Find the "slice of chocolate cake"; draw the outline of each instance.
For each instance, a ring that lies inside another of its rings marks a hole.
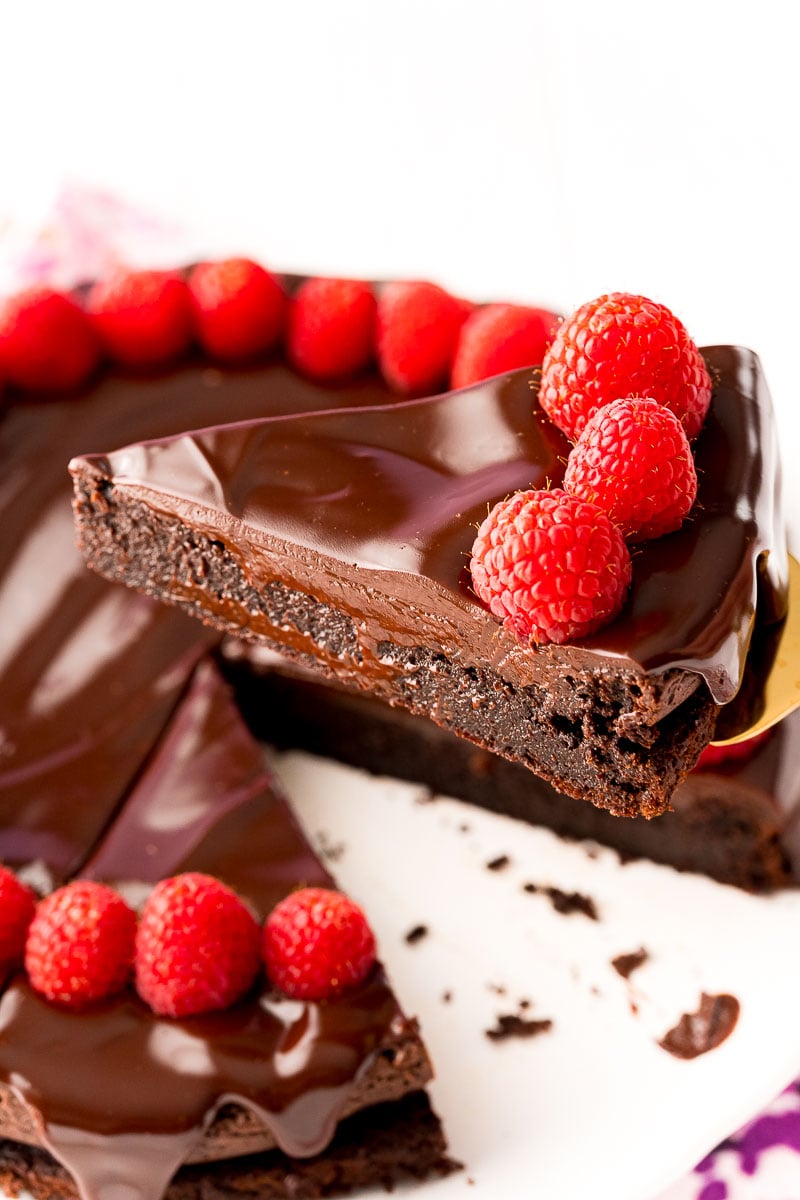
[[[473,745],[429,721],[363,694],[322,682],[314,673],[288,668],[286,662],[232,638],[224,644],[223,666],[236,691],[239,707],[253,732],[281,749],[300,749],[366,769],[376,775],[389,775],[425,785],[432,793],[458,797],[494,812],[545,827],[566,838],[589,839],[616,849],[623,860],[646,858],[683,870],[705,873],[718,881],[759,892],[780,888],[800,880],[800,710],[751,744],[745,742],[723,755],[706,753],[673,794],[670,811],[652,819],[636,818],[622,821],[598,807],[565,796],[523,767]]]
[[[560,790],[624,816],[660,814],[712,735],[719,710],[739,692],[756,617],[769,624],[785,612],[786,552],[777,499],[778,471],[771,406],[756,356],[745,350],[720,346],[703,352],[715,385],[709,416],[694,449],[700,486],[695,510],[679,531],[637,547],[631,592],[617,620],[575,644],[532,647],[522,643],[473,599],[466,568],[475,528],[490,505],[515,490],[559,482],[569,444],[537,409],[529,371],[514,373],[462,391],[406,403],[220,426],[73,461],[76,514],[86,559],[96,571],[183,607],[220,630],[241,633],[339,681],[422,715],[490,751],[531,768]]]
[[[7,980],[0,1002],[0,1184],[13,1191],[23,1186],[36,1197],[79,1194],[86,1200],[102,1197],[111,1183],[145,1200],[213,1194],[326,1195],[346,1187],[449,1169],[441,1131],[423,1090],[432,1072],[415,1023],[404,1016],[378,964],[363,983],[336,999],[317,1003],[289,999],[265,986],[225,1011],[182,1019],[157,1016],[131,990],[83,1011],[62,1010],[40,997],[21,973]],[[331,886],[333,881],[309,848],[213,666],[201,664],[136,784],[101,839],[86,845],[81,877],[109,882],[136,905],[159,879],[185,870],[211,873],[234,888],[262,919],[282,897],[298,885]],[[24,859],[24,840],[15,859]]]

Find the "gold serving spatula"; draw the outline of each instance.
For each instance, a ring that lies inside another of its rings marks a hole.
[[[721,711],[713,744],[726,745],[746,740],[768,729],[800,706],[800,563],[790,554],[789,559],[789,604],[786,619],[780,626],[764,635],[762,644],[751,649],[763,665],[761,671],[754,672],[760,677],[755,694],[749,697],[745,694],[743,703],[739,703],[739,697]]]

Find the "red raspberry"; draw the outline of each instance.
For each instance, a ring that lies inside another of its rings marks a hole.
[[[28,929],[34,914],[36,902],[33,892],[17,878],[16,874],[0,864],[0,983],[3,969],[22,962]]]
[[[65,390],[79,386],[91,375],[99,360],[99,345],[90,321],[81,308],[67,296],[46,287],[36,286],[10,297],[0,307],[0,367],[3,377],[9,382],[30,391]]]
[[[756,752],[769,738],[774,731],[771,727],[754,736],[735,743],[724,745],[718,745],[710,744],[705,747],[696,763],[695,770],[712,770],[718,766],[728,764],[742,763],[752,757]]]
[[[514,369],[541,364],[548,342],[559,319],[554,314],[545,310],[510,304],[493,304],[479,309],[472,313],[461,328],[451,374],[451,387],[459,388]]]
[[[601,509],[558,489],[517,493],[496,505],[482,524],[472,549],[471,568],[473,584],[478,597],[520,638],[535,644],[561,643],[582,637],[610,621],[621,609],[631,578],[630,555],[619,530]]]
[[[289,895],[275,907],[265,925],[262,944],[262,954],[269,979],[279,989],[295,999],[320,1000],[332,998],[364,981],[376,960],[375,939],[363,912],[355,902],[338,892],[322,888],[304,888]]]
[[[89,293],[87,308],[108,354],[117,362],[128,367],[152,367],[170,362],[186,351],[192,335],[191,307],[188,289],[184,281],[174,273],[162,271],[119,271],[107,281],[96,284]]]
[[[288,300],[278,279],[255,262],[245,258],[232,258],[224,261],[200,264],[190,274],[188,283],[194,310],[194,321],[199,341],[210,354],[224,361],[244,361],[272,350],[282,336],[286,319]]]
[[[702,426],[710,402],[711,381],[703,359],[681,322],[665,306],[641,296],[612,292],[584,305],[562,323],[544,358],[539,401],[554,423],[574,440],[596,410],[618,398],[635,395],[650,396],[676,413],[691,440]]]
[[[697,492],[697,479],[690,446],[682,425],[675,414],[652,399],[633,397],[614,401],[598,411],[591,417],[569,455],[564,478],[564,488],[573,495],[597,505],[606,512],[628,541],[638,541],[661,536],[679,528],[694,503]]]
[[[260,967],[260,929],[251,912],[235,892],[215,878],[198,872],[182,874],[159,882],[148,897],[141,915],[136,941],[135,966],[136,988],[142,999],[158,1014],[177,1017],[226,1009],[242,997],[253,983]]]
[[[78,1009],[116,994],[125,986],[131,972],[136,924],[136,916],[119,894],[107,886],[89,881],[76,881],[56,890],[39,903],[28,933],[25,951],[25,966],[32,987],[51,1001],[64,1007]]]
[[[296,292],[290,311],[287,344],[288,355],[298,370],[315,379],[330,380],[354,375],[368,366],[374,354],[376,302],[371,286],[361,281],[317,278],[307,280]]]
[[[411,395],[430,394],[446,384],[460,328],[472,309],[472,305],[451,295],[433,283],[399,281],[387,285],[379,295],[377,317],[377,345],[379,366],[387,383],[398,392]]]

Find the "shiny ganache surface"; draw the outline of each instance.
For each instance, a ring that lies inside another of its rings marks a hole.
[[[437,625],[445,650],[471,666],[489,663],[516,685],[536,680],[540,661],[618,665],[656,675],[675,667],[702,675],[718,705],[730,701],[740,685],[759,598],[766,621],[784,615],[787,555],[777,495],[780,475],[771,403],[756,354],[736,347],[714,347],[703,351],[715,384],[710,413],[695,446],[699,483],[698,501],[681,530],[635,548],[633,584],[626,605],[614,622],[573,646],[530,649],[501,627],[471,596],[466,566],[475,528],[492,504],[516,489],[559,484],[570,445],[537,408],[530,371],[517,372],[462,391],[423,400],[226,425],[79,460],[124,492],[230,546],[256,586],[264,549],[276,555],[292,579],[291,552],[301,564],[295,578],[320,600],[326,587],[355,618],[369,622],[370,612],[359,610],[359,592],[367,609],[381,603],[380,630],[408,641],[415,625]],[[377,673],[378,646],[367,647],[368,631],[363,640]]]
[[[400,1010],[380,966],[363,984],[335,1001],[317,1004],[293,1001],[270,990],[267,983],[225,1012],[181,1020],[158,1017],[130,991],[83,1012],[63,1011],[37,996],[22,975],[10,979],[0,999],[0,1079],[33,1116],[29,1130],[72,1174],[86,1197],[102,1197],[108,1184],[125,1182],[136,1197],[158,1200],[181,1162],[256,1151],[276,1145],[295,1157],[318,1154],[329,1141],[342,1114],[422,1086],[429,1072],[422,1047]],[[261,919],[298,884],[332,886],[332,879],[314,855],[264,765],[261,750],[247,732],[214,666],[202,663],[140,778],[81,873],[115,885],[135,904],[156,880],[183,870],[205,871],[222,878],[242,895]],[[403,1041],[417,1049],[416,1071],[396,1071],[389,1083],[371,1078],[370,1071],[382,1049],[396,1050]],[[233,1103],[251,1115],[233,1138],[204,1138],[221,1109]]]

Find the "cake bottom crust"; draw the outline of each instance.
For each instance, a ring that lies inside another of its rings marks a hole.
[[[256,1200],[316,1198],[340,1195],[358,1187],[375,1186],[390,1187],[404,1178],[422,1179],[432,1175],[447,1175],[461,1166],[447,1156],[443,1131],[425,1093],[416,1092],[395,1103],[377,1105],[341,1122],[333,1141],[323,1153],[310,1159],[293,1159],[279,1150],[180,1168],[164,1195],[166,1200]],[[38,1200],[79,1200],[78,1190],[70,1175],[51,1155],[39,1148],[7,1140],[0,1142],[0,1188],[14,1198],[25,1191]]]

